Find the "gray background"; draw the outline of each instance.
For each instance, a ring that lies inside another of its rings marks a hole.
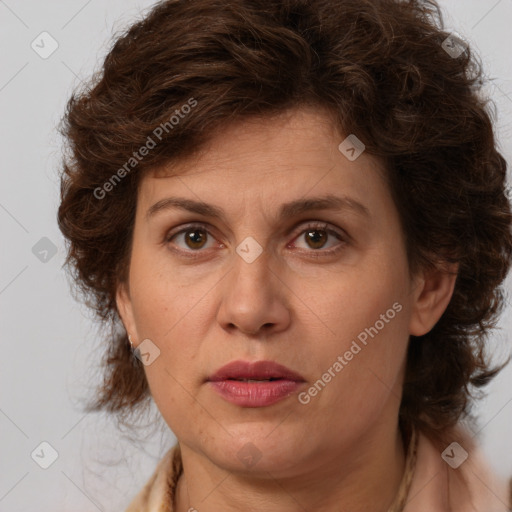
[[[96,414],[84,415],[81,405],[100,377],[97,367],[102,354],[97,327],[86,308],[72,300],[69,281],[61,267],[65,256],[64,242],[55,222],[59,193],[57,171],[61,154],[61,142],[56,129],[71,91],[94,70],[107,50],[112,34],[123,29],[151,5],[151,1],[117,0],[28,1],[0,0],[0,31],[1,45],[0,86],[2,185],[0,195],[1,254],[0,277],[1,346],[0,377],[0,511],[122,511],[151,474],[159,458],[175,439],[162,422],[147,420],[152,426],[133,433],[118,430],[110,418]],[[497,107],[497,127],[502,152],[511,163],[512,80],[511,39],[512,0],[441,0],[447,27],[464,35],[483,58],[487,75],[495,79],[488,89]],[[488,387],[489,397],[476,409],[481,422],[478,437],[492,467],[501,475],[512,475],[512,364]],[[508,306],[491,341],[495,355],[504,357],[511,349],[512,319],[511,310]],[[44,60],[30,46],[35,39],[42,52],[51,48],[49,38],[42,47],[40,34],[46,30],[58,44],[58,49]],[[48,469],[42,469],[30,456],[42,463],[51,461],[51,450],[37,447],[45,440],[58,452],[58,457]],[[506,288],[509,295],[512,282],[509,277]]]

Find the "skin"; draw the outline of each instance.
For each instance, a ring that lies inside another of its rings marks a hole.
[[[145,176],[140,183],[128,280],[118,287],[117,303],[121,318],[135,345],[148,338],[160,349],[160,356],[145,368],[153,399],[181,445],[184,473],[178,484],[175,509],[180,512],[194,508],[201,512],[225,510],[322,511],[344,510],[385,512],[393,501],[404,471],[404,449],[397,421],[409,334],[422,335],[431,330],[448,305],[456,277],[440,271],[423,272],[410,276],[400,221],[379,161],[365,152],[351,162],[337,148],[346,136],[338,133],[326,111],[306,106],[272,118],[244,120],[219,131],[201,153]],[[306,391],[348,350],[358,334],[374,324],[397,302],[403,307],[308,404],[300,404],[296,393],[268,407],[246,408],[227,402],[204,380],[232,360],[273,360],[299,373],[307,380],[298,391]],[[354,209],[308,211],[280,221],[276,216],[282,203],[329,194],[347,197],[368,209],[367,216]],[[160,200],[177,196],[212,204],[226,211],[224,220],[172,208],[162,209],[147,218],[148,209]],[[235,250],[250,235],[264,250],[258,258],[249,264]],[[262,457],[251,468],[236,455],[249,442]],[[309,225],[318,221],[328,223],[327,231],[315,232],[323,242],[307,237]],[[199,230],[190,228],[197,241],[193,243],[182,233],[171,237],[192,222],[204,224]],[[325,251],[337,247],[341,250],[329,256]]]

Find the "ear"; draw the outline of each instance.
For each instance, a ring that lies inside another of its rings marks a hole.
[[[132,304],[128,287],[126,283],[123,282],[118,285],[116,292],[116,303],[118,311],[126,331],[131,336],[133,341],[136,342],[139,338],[136,328]]]
[[[409,330],[411,335],[420,336],[429,332],[435,325],[447,308],[453,294],[458,270],[458,264],[449,264],[442,268],[429,269],[421,272],[417,279],[416,285],[414,291],[414,301],[412,305],[412,310]]]

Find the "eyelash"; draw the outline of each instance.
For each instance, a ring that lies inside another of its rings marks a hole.
[[[335,248],[327,250],[309,250],[299,249],[299,251],[311,253],[308,257],[319,258],[333,256],[343,249],[344,249],[349,240],[348,235],[342,231],[328,229],[330,224],[318,221],[307,225],[292,239],[295,241],[302,235],[308,231],[324,231],[328,234],[332,234],[342,242],[335,247]],[[164,243],[169,243],[177,236],[190,231],[196,230],[203,230],[209,235],[213,236],[207,229],[205,224],[199,224],[195,223],[186,226],[178,232],[170,232],[165,235]],[[201,254],[192,254],[204,252],[199,249],[195,251],[194,250],[172,249],[172,250],[192,259],[201,257]]]

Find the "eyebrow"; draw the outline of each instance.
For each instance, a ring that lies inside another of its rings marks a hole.
[[[351,210],[364,217],[371,218],[368,208],[359,202],[348,197],[340,197],[329,194],[324,196],[307,198],[295,200],[281,205],[278,217],[279,220],[296,216],[309,211],[322,210],[329,210],[338,211]],[[171,209],[180,209],[201,215],[221,220],[225,220],[225,214],[224,210],[218,207],[204,202],[178,197],[169,197],[161,200],[151,206],[146,213],[146,219],[148,220],[155,215],[160,212]]]

